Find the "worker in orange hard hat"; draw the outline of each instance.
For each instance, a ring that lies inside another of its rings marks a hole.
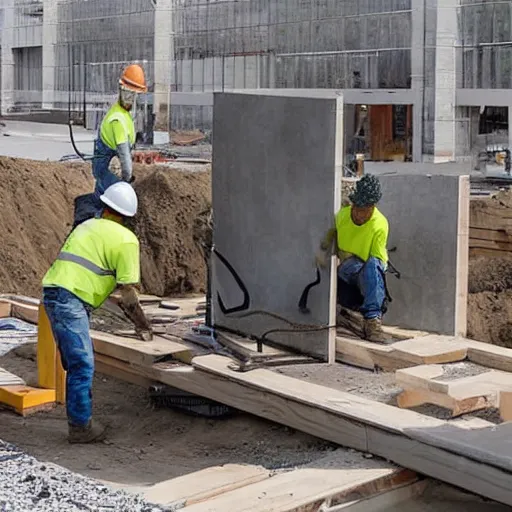
[[[75,221],[74,226],[83,221],[100,214],[103,208],[99,199],[106,189],[115,183],[120,181],[133,182],[131,149],[135,142],[136,132],[131,112],[138,94],[147,92],[147,87],[144,71],[139,64],[131,64],[125,68],[119,80],[119,93],[118,100],[111,107],[102,121],[98,137],[95,141],[92,165],[92,171],[96,182],[94,194],[88,194],[84,196],[79,196],[75,201]],[[121,179],[109,169],[110,163],[116,155],[119,159],[121,166]]]

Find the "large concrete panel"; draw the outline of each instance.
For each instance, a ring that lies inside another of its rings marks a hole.
[[[468,176],[441,176],[398,175],[379,177],[382,185],[383,195],[379,208],[387,216],[390,226],[388,249],[397,248],[389,255],[391,261],[401,273],[400,280],[388,274],[388,284],[393,301],[384,320],[387,324],[446,334],[465,334],[466,320],[468,254],[469,182]]]
[[[226,308],[235,308],[243,302],[243,292],[219,255],[213,255],[212,275],[213,323],[250,335],[260,336],[273,329],[291,329],[288,321],[319,326],[332,325],[335,320],[333,297],[335,282],[333,268],[323,271],[320,284],[311,290],[309,300],[310,314],[304,314],[298,311],[298,301],[305,286],[316,278],[314,255],[323,234],[331,224],[334,213],[339,207],[341,181],[343,101],[341,97],[332,94],[303,98],[297,91],[292,95],[267,91],[262,95],[255,93],[217,93],[214,100],[213,181],[214,247],[235,270],[247,289],[251,301],[245,309],[231,313],[222,312],[219,295]],[[275,332],[268,335],[268,339],[303,352],[326,358],[330,339],[330,358],[334,355],[334,329],[324,329],[311,332]],[[278,319],[261,311],[283,317]]]

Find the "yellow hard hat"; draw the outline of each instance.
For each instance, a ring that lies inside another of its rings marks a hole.
[[[119,81],[120,85],[125,88],[138,93],[143,93],[147,92],[147,89],[144,72],[141,66],[137,64],[131,64],[125,68],[121,77]]]

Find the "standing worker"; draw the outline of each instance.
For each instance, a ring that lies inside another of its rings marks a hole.
[[[316,259],[318,265],[326,266],[326,252],[331,248],[333,240],[337,241],[337,252],[340,262],[338,269],[338,283],[344,286],[346,291],[354,289],[362,302],[354,311],[341,307],[342,315],[338,315],[337,322],[357,333],[361,333],[366,340],[378,343],[389,344],[393,340],[382,331],[382,316],[386,307],[385,303],[387,295],[385,276],[388,262],[387,245],[389,226],[387,219],[376,207],[382,196],[380,183],[376,177],[371,175],[364,175],[357,183],[354,191],[349,197],[352,205],[342,207],[335,217],[334,227],[328,231],[321,244],[321,250]]]
[[[119,98],[111,107],[105,116],[100,126],[99,135],[94,144],[94,153],[92,163],[92,172],[96,181],[94,194],[79,196],[75,202],[75,226],[87,219],[98,215],[102,207],[99,199],[109,186],[122,180],[129,183],[133,182],[131,148],[135,144],[136,134],[134,123],[131,112],[138,94],[147,92],[146,82],[144,72],[141,66],[137,64],[132,64],[126,67],[119,81]],[[121,169],[121,179],[108,168],[115,156],[119,158]]]
[[[59,254],[43,279],[43,301],[61,357],[63,367],[67,371],[66,384],[66,402],[69,427],[69,443],[87,443],[102,440],[105,434],[105,428],[99,424],[92,423],[92,387],[94,368],[93,346],[89,331],[89,320],[92,310],[99,308],[116,288],[120,291],[119,306],[134,324],[138,336],[146,342],[152,339],[151,327],[140,305],[135,287],[140,281],[140,258],[139,241],[133,232],[123,225],[128,217],[133,217],[137,210],[137,196],[131,185],[123,181],[110,186],[100,198],[104,208],[101,218],[92,218],[82,223],[73,230],[65,242]]]

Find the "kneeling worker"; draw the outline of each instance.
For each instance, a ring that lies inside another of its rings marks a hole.
[[[69,442],[74,443],[87,443],[102,440],[105,434],[105,428],[92,422],[92,387],[94,368],[93,346],[89,331],[89,318],[92,310],[99,308],[117,287],[120,292],[119,306],[132,321],[140,338],[146,342],[152,339],[151,327],[140,305],[135,287],[140,281],[140,258],[139,241],[133,232],[123,225],[126,219],[136,214],[138,203],[136,194],[131,185],[125,182],[118,182],[108,188],[100,198],[104,206],[102,217],[89,219],[75,228],[65,242],[59,254],[43,279],[43,303],[51,325],[53,334],[60,353],[63,366],[67,372],[66,387],[66,400],[69,429]]]
[[[387,244],[389,229],[388,221],[376,206],[382,196],[380,184],[377,178],[371,175],[364,175],[357,183],[355,189],[349,197],[352,205],[342,207],[335,217],[335,227],[328,231],[321,245],[322,252],[317,256],[317,263],[321,266],[325,265],[326,251],[331,248],[333,239],[336,238],[340,264],[338,268],[338,283],[357,289],[362,300],[357,313],[343,308],[337,322],[361,334],[369,341],[388,344],[392,340],[383,332],[381,321],[386,296],[385,273],[388,264]]]

